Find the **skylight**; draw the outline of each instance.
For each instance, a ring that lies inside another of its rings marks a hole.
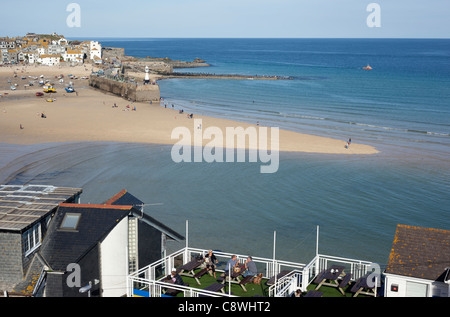
[[[66,213],[60,227],[62,229],[66,229],[73,230],[77,229],[77,228],[81,214],[67,213]]]

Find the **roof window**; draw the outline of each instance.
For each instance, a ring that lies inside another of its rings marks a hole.
[[[66,213],[60,227],[60,229],[71,230],[76,230],[78,225],[81,214],[71,213]]]

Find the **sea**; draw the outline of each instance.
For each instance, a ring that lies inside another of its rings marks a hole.
[[[144,211],[186,237],[188,241],[168,242],[169,251],[186,245],[245,255],[308,263],[318,251],[322,254],[378,262],[383,267],[387,264],[397,224],[450,230],[450,39],[180,39],[104,38],[99,40],[104,47],[124,47],[127,55],[139,57],[167,57],[171,59],[189,61],[200,58],[209,63],[209,67],[174,70],[186,72],[290,77],[282,80],[218,79],[167,79],[158,81],[164,104],[191,113],[231,119],[305,133],[371,145],[380,152],[372,155],[340,155],[281,152],[277,173],[261,174],[259,162],[211,163],[175,163],[171,158],[171,145],[162,145],[104,142],[78,142],[22,146],[0,143],[0,181],[9,184],[43,184],[83,188],[82,203],[101,203],[124,188],[145,202]],[[369,64],[372,70],[362,69]]]

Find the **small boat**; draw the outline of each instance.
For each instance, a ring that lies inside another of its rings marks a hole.
[[[49,93],[54,93],[57,91],[52,87],[54,86],[48,85],[44,87],[44,92]]]
[[[372,67],[370,65],[366,65],[368,66],[363,67],[363,69],[368,70],[372,70]]]
[[[56,99],[50,98],[45,100],[48,102],[52,102],[56,101]]]
[[[36,92],[36,94],[35,95],[39,97],[39,96],[43,96],[44,94],[41,92]]]
[[[65,92],[72,93],[75,91],[73,87],[68,87],[64,89],[67,91]]]

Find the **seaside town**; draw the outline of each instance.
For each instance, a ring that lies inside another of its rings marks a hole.
[[[315,256],[299,264],[275,258],[276,236],[274,232],[274,258],[260,257],[256,254],[239,254],[231,250],[208,250],[189,245],[189,225],[186,221],[186,232],[180,233],[143,212],[144,202],[125,189],[110,196],[107,201],[85,204],[80,203],[84,189],[33,184],[17,185],[5,184],[0,186],[0,296],[11,297],[258,297],[450,297],[450,268],[449,259],[450,231],[398,224],[393,240],[386,268],[365,259],[349,259],[336,254],[326,255],[319,252],[319,226],[317,230],[317,247]],[[61,97],[68,112],[73,103],[77,109],[82,109],[84,97],[102,107],[98,117],[104,119],[106,111],[116,111],[116,103],[127,104],[137,102],[139,114],[157,110],[163,114],[152,114],[152,118],[169,117],[174,123],[162,125],[174,128],[185,115],[179,115],[176,109],[145,109],[140,106],[160,102],[159,88],[149,76],[150,70],[170,77],[175,67],[205,67],[207,62],[199,59],[189,64],[161,59],[141,60],[126,58],[122,49],[104,47],[97,41],[70,41],[58,34],[42,35],[29,33],[22,37],[0,37],[0,66],[13,68],[19,65],[45,66],[59,74],[61,67],[82,67],[89,78],[89,87],[78,98],[65,96]],[[64,130],[69,135],[70,123],[54,121],[49,135]],[[43,121],[34,117],[19,127],[25,133]],[[127,127],[118,120],[108,136],[118,133],[117,139]],[[339,151],[346,153],[366,147],[356,144],[346,148],[338,142]],[[186,246],[168,255],[167,245],[175,242]],[[137,135],[145,135],[150,128],[141,114],[145,130]],[[61,117],[69,117],[76,123],[75,112]],[[50,107],[50,119],[57,116],[55,110]],[[187,303],[181,309],[187,311],[191,308]],[[133,80],[122,82],[121,75]],[[102,128],[105,123],[100,120],[96,125]],[[132,84],[135,77],[142,85]],[[38,139],[49,143],[54,139]],[[76,136],[83,130],[77,127]],[[156,125],[155,131],[163,129]],[[126,134],[122,141],[128,141]],[[13,100],[17,105],[21,100]]]
[[[102,64],[102,47],[100,43],[96,41],[68,41],[63,35],[59,35],[55,33],[51,34],[43,34],[27,33],[25,36],[12,38],[8,37],[0,37],[0,48],[1,54],[0,65],[19,64],[33,64],[51,66],[57,66],[61,63],[68,63],[71,65],[83,64],[85,62],[91,62],[95,64]]]

